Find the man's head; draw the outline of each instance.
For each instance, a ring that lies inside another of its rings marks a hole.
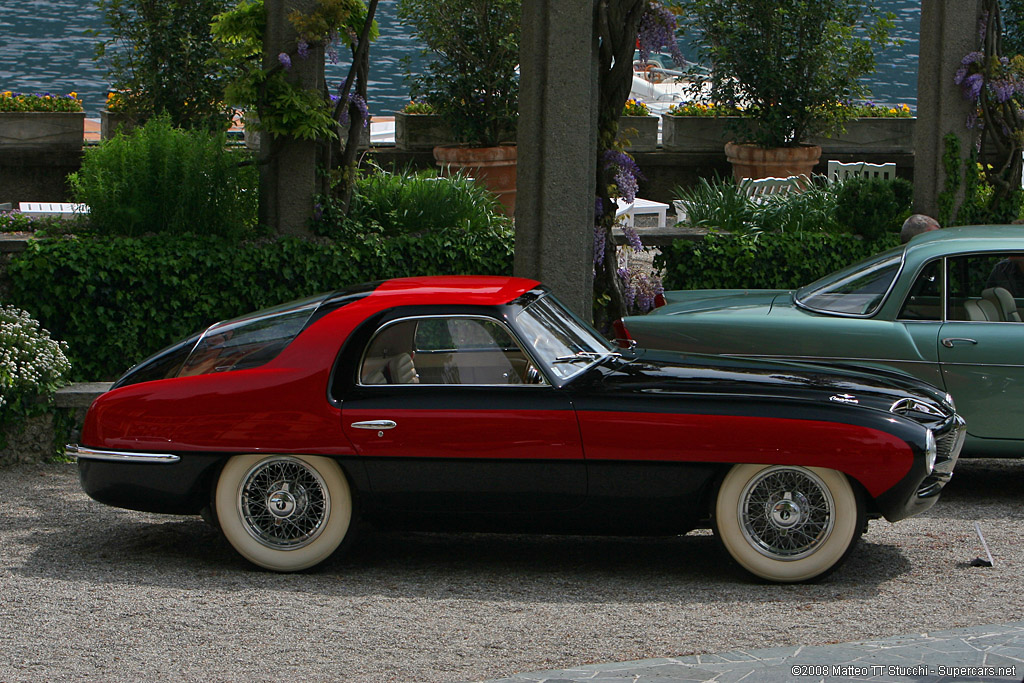
[[[921,214],[912,214],[903,224],[900,233],[900,238],[902,243],[907,243],[915,236],[919,234],[940,228],[939,223],[933,218],[929,216]]]

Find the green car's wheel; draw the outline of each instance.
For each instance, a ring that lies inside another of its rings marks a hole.
[[[300,455],[240,455],[230,459],[221,473],[215,492],[215,505],[218,519],[226,538],[237,551],[253,563],[268,569],[285,572],[301,570],[316,565],[332,554],[348,534],[352,516],[352,495],[347,481],[339,465],[330,458]]]
[[[761,578],[778,582],[800,582],[822,577],[836,568],[847,555],[863,529],[864,511],[860,499],[845,475],[835,470],[811,467],[752,465],[735,465],[722,481],[715,507],[715,533],[728,552],[745,570]]]

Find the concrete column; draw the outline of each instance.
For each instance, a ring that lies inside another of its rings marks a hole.
[[[520,75],[515,262],[515,275],[538,279],[548,285],[569,308],[588,321],[592,318],[593,246],[597,120],[597,68],[592,2],[561,2],[557,0],[523,0],[520,51]]]
[[[261,136],[259,221],[278,234],[309,235],[309,221],[312,215],[316,187],[317,149],[316,142],[289,138],[280,138],[265,134]],[[315,0],[266,0],[265,7],[267,21],[264,39],[264,68],[270,68],[278,64],[278,55],[283,52],[294,55],[297,41],[296,32],[286,16],[294,10],[309,12],[317,5]],[[311,49],[308,59],[292,56],[292,66],[288,73],[289,80],[308,88],[320,90],[323,84],[324,57],[322,48]]]
[[[938,216],[938,196],[945,188],[945,173],[942,160],[945,149],[944,137],[951,132],[961,138],[961,156],[966,159],[972,148],[974,132],[966,129],[966,121],[972,105],[962,98],[959,86],[952,81],[963,57],[978,47],[977,30],[981,4],[980,0],[922,0],[918,78],[917,120],[914,139],[915,147],[914,176],[914,212]],[[962,190],[956,204],[962,203]]]

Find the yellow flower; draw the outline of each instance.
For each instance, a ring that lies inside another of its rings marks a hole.
[[[78,99],[78,97],[77,92],[71,92],[70,94],[69,92],[69,97],[73,99]]]

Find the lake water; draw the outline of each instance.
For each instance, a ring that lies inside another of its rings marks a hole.
[[[95,45],[100,40],[89,31],[104,32],[106,28],[93,0],[0,0],[0,91],[69,93],[74,90],[82,98],[89,115],[96,117],[105,100],[108,86],[105,68],[92,60]],[[408,102],[408,90],[401,63],[402,57],[410,57],[414,69],[423,63],[419,45],[396,19],[397,0],[380,0],[377,13],[381,36],[371,48],[371,71],[368,89],[370,111],[375,114],[389,114]],[[878,6],[897,15],[896,37],[904,43],[878,54],[879,70],[868,82],[878,103],[916,105],[916,93],[920,0],[879,0]],[[347,62],[328,66],[328,81],[341,84],[347,73]]]

